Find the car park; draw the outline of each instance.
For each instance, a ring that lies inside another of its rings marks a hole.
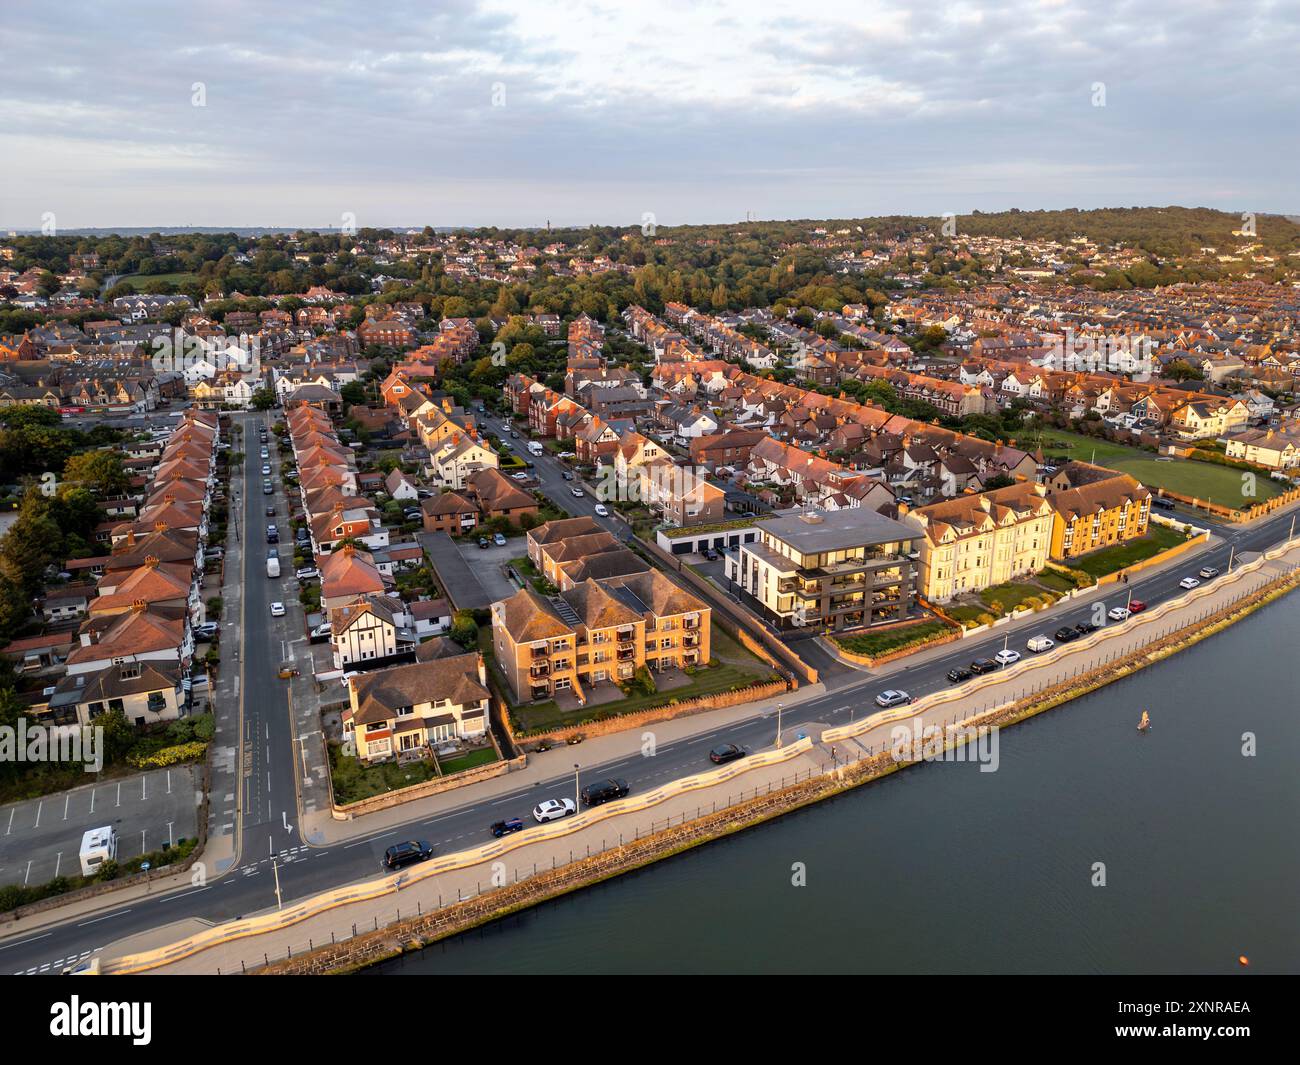
[[[912,700],[910,695],[904,690],[889,689],[882,692],[875,697],[876,704],[883,708],[887,708],[910,704]]]
[[[999,667],[998,663],[992,659],[984,658],[977,658],[971,662],[970,667],[971,672],[977,675],[984,675],[996,671]]]
[[[1001,666],[1008,666],[1020,660],[1021,654],[1016,650],[1007,648],[997,652],[994,657],[995,661]]]
[[[611,778],[590,784],[581,789],[581,800],[585,806],[595,806],[624,797],[630,792],[630,788],[626,780]]]
[[[1130,616],[1130,612],[1128,608],[1122,607],[1113,607],[1107,613],[1107,617],[1113,621],[1124,621]]]
[[[1054,633],[1054,639],[1060,643],[1067,643],[1079,637],[1082,634],[1077,630],[1066,625]]]
[[[432,847],[426,840],[403,841],[389,847],[385,850],[383,862],[387,869],[396,869],[417,862],[422,862],[432,857],[434,852]]]
[[[713,748],[709,753],[709,759],[713,764],[720,765],[736,760],[745,756],[745,750],[734,743],[726,743]]]
[[[1055,645],[1054,641],[1045,635],[1038,635],[1029,639],[1027,643],[1027,649],[1034,653],[1042,653],[1052,649]]]
[[[576,813],[576,805],[572,799],[546,799],[533,808],[532,815],[538,823],[544,823],[562,818]]]
[[[490,827],[490,831],[493,837],[500,838],[505,835],[523,830],[525,826],[523,821],[519,818],[510,818],[494,822]]]
[[[1194,577],[1184,577],[1179,583],[1179,586],[1186,590],[1190,590],[1199,586],[1200,580]]]
[[[1147,605],[1144,601],[1138,600],[1131,600],[1129,604],[1129,612],[1132,614],[1140,613],[1146,609]]]
[[[1199,571],[1198,576],[1202,579],[1211,579],[1219,575],[1219,571],[1216,567],[1206,566]]]
[[[270,613],[272,617],[284,617],[286,612],[283,602],[277,601],[270,602]]]
[[[952,683],[961,683],[971,679],[973,675],[971,671],[964,667],[955,667],[947,671],[946,678]]]

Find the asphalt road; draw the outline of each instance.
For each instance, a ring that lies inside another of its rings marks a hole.
[[[129,903],[120,910],[70,920],[25,938],[0,942],[0,972],[33,972],[52,961],[100,949],[115,940],[189,916],[219,923],[275,905],[275,884],[268,856],[277,853],[278,881],[284,903],[378,873],[383,849],[400,839],[426,839],[440,852],[487,840],[489,823],[502,817],[525,816],[540,799],[573,794],[573,762],[582,762],[581,748],[564,748],[531,757],[555,771],[546,782],[476,800],[470,787],[459,805],[353,841],[319,849],[303,847],[295,829],[285,831],[281,816],[293,823],[292,747],[283,684],[276,681],[273,646],[278,649],[283,621],[271,626],[266,602],[277,596],[290,606],[289,628],[300,631],[291,579],[273,595],[259,568],[265,551],[249,550],[245,622],[245,719],[252,761],[248,774],[242,857],[237,869],[204,887],[182,889]],[[1024,653],[1027,638],[1093,617],[1092,600],[1001,627],[996,634],[962,641],[948,655],[917,665],[884,670],[877,676],[861,674],[824,695],[784,710],[784,730],[813,722],[840,725],[875,711],[874,696],[886,688],[903,688],[916,697],[947,686],[946,670],[1001,649],[1005,641]],[[707,767],[707,751],[721,741],[756,749],[770,745],[776,736],[775,713],[756,713],[754,717],[719,730],[660,745],[653,759],[636,754],[582,768],[583,781],[610,775],[624,777],[637,792]],[[1128,592],[1152,605],[1178,593],[1178,580],[1208,563],[1226,571],[1229,552],[1259,551],[1286,539],[1293,517],[1279,515],[1244,531],[1220,530],[1226,541],[1191,557],[1186,564],[1118,586],[1104,599],[1107,607],[1123,603]],[[571,513],[585,501],[569,497],[557,461],[545,456],[535,461],[545,493]],[[249,481],[255,491],[244,512],[255,520],[245,528],[263,528],[260,469],[252,469]],[[617,522],[601,522],[617,532]]]

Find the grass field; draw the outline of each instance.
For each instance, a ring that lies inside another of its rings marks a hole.
[[[835,643],[848,652],[874,658],[910,645],[929,642],[956,630],[942,621],[931,621],[890,629],[882,632],[834,638]]]
[[[128,282],[138,291],[146,291],[148,286],[159,285],[179,285],[198,281],[198,275],[191,272],[175,272],[177,273],[153,274],[142,274],[126,275],[119,278],[117,283]]]
[[[1151,524],[1145,537],[1103,549],[1070,561],[1071,566],[1098,578],[1117,571],[1149,558],[1183,542],[1186,538],[1183,534],[1165,526]]]
[[[1269,499],[1281,492],[1283,487],[1265,476],[1254,477],[1254,498],[1243,496],[1243,471],[1203,462],[1181,459],[1162,461],[1149,452],[1061,430],[1043,429],[1041,436],[1044,454],[1067,454],[1072,459],[1092,462],[1129,474],[1150,488],[1162,488],[1227,506],[1238,507]]]

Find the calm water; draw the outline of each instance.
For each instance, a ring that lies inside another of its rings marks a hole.
[[[972,765],[921,765],[831,801],[372,970],[380,974],[466,973],[889,972],[1227,972],[1246,954],[1254,972],[1300,972],[1300,671],[1300,594],[1293,594],[1188,652],[1002,734],[1000,771],[981,775]],[[1150,709],[1154,730],[1144,737],[1134,729],[1141,708]],[[1090,886],[1091,865],[1105,862],[1108,887]],[[793,862],[806,863],[807,887],[790,886]],[[1242,732],[1257,735],[1258,756],[1242,757]]]

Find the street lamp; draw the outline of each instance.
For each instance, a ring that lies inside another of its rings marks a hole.
[[[778,715],[778,720],[775,745],[779,749],[782,745],[782,723],[783,703],[779,701],[777,705]]]
[[[580,803],[579,780],[579,771],[580,767],[578,763],[574,763],[575,779],[575,810]]]

